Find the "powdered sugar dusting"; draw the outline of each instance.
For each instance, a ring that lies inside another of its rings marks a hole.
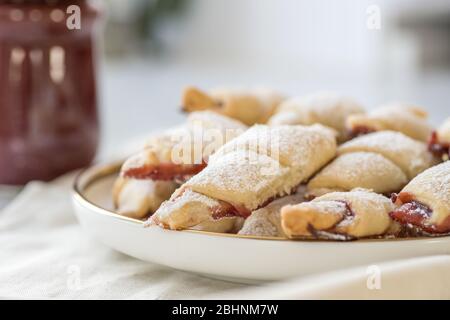
[[[415,178],[405,187],[403,191],[412,193],[413,195],[417,192],[424,194],[433,195],[434,200],[433,203],[424,203],[434,207],[438,206],[446,208],[448,214],[450,214],[450,160],[429,169],[420,174]],[[418,198],[419,202],[422,199]]]
[[[265,236],[274,237],[281,236],[279,233],[279,229],[269,219],[264,211],[256,211],[248,218],[247,218],[242,229],[237,234],[244,235]]]
[[[308,187],[309,192],[314,195],[318,189],[341,190],[348,191],[358,187],[372,190],[379,193],[398,192],[407,183],[408,179],[401,169],[388,159],[376,153],[368,152],[354,152],[342,154],[338,157],[326,167],[309,182]]]
[[[167,216],[171,214],[172,212],[177,211],[185,207],[185,206],[194,202],[198,202],[203,204],[208,207],[213,211],[214,208],[221,206],[220,202],[216,200],[201,194],[185,188],[180,196],[176,195],[176,197],[164,202],[155,214],[159,220],[163,220]]]
[[[188,181],[187,186],[201,193],[208,192],[210,196],[219,198],[225,201],[234,202],[229,198],[232,193],[237,199],[233,200],[245,205],[250,211],[272,197],[289,193],[296,186],[311,175],[335,155],[336,143],[332,131],[318,125],[308,127],[300,126],[287,126],[271,127],[258,125],[253,127],[241,136],[222,147],[212,156],[206,169]]]
[[[344,138],[345,134],[345,120],[349,115],[363,113],[364,109],[356,102],[352,99],[332,92],[318,92],[307,96],[299,97],[286,100],[281,104],[277,113],[269,121],[269,125],[293,124],[312,125],[310,124],[319,123],[328,126],[340,132],[340,138]]]
[[[239,121],[223,115],[221,115],[215,112],[209,111],[197,111],[189,114],[187,119],[188,123],[188,126],[196,125],[200,124],[203,129],[208,129],[212,128],[221,130],[232,129],[237,129],[244,130],[248,127]]]
[[[286,196],[278,199],[272,202],[266,206],[255,211],[246,219],[242,228],[239,232],[239,234],[244,235],[265,236],[280,237],[286,237],[281,226],[281,219],[280,212],[282,207],[289,204],[297,204],[305,201],[304,196],[305,188],[302,186],[298,188],[296,193],[290,196]]]
[[[251,210],[257,207],[268,198],[289,192],[293,185],[287,180],[288,169],[279,165],[279,163],[269,157],[251,152],[239,151],[214,159],[203,171],[192,178],[186,183],[186,187],[222,200],[244,206]]]
[[[176,127],[155,135],[149,139],[144,150],[130,157],[124,164],[122,168],[122,172],[134,168],[139,168],[148,164],[154,165],[163,162],[181,164],[201,164],[213,153],[226,142],[231,140],[239,135],[246,130],[246,126],[238,121],[222,115],[209,111],[200,111],[189,114],[186,125]]]
[[[331,200],[326,200],[318,198],[317,198],[312,201],[308,203],[303,203],[302,206],[309,207],[320,212],[322,214],[347,215],[346,214],[348,210],[347,207],[343,202]]]
[[[417,107],[407,105],[400,103],[391,103],[377,108],[365,115],[350,115],[346,121],[348,129],[354,130],[362,127],[371,131],[375,131],[390,130],[399,131],[415,139],[426,141],[431,133],[431,128],[426,119],[427,115],[425,111]]]
[[[399,132],[389,131],[381,131],[379,132],[371,133],[354,139],[345,143],[338,148],[338,153],[341,154],[346,152],[363,151],[368,151],[378,153],[386,157],[400,167],[411,178],[428,168],[438,161],[428,152],[426,144],[411,138]]]
[[[217,151],[216,158],[236,150],[248,150],[259,154],[263,154],[271,157],[278,161],[284,166],[296,168],[301,168],[310,164],[313,157],[317,157],[317,152],[322,152],[327,161],[334,155],[336,144],[333,131],[326,128],[320,125],[306,126],[302,126],[298,125],[294,126],[282,125],[283,126],[270,127],[262,125],[256,125],[248,130],[238,138],[225,145]]]

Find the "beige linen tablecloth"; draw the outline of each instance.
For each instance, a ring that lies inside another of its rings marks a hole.
[[[73,213],[70,196],[73,174],[49,183],[31,182],[16,199],[0,212],[0,298],[65,298],[88,299],[96,298],[107,299],[144,299],[193,298],[204,297],[209,294],[242,287],[242,285],[212,280],[151,264],[134,259],[112,250],[84,234]]]
[[[250,286],[213,280],[140,261],[114,251],[85,235],[75,219],[71,206],[70,193],[73,174],[49,183],[35,182],[28,184],[15,200],[0,212],[0,298],[16,298],[133,299],[183,299],[202,298],[237,299],[242,298],[283,299],[334,298],[450,298],[450,257],[442,256],[423,258],[380,264],[374,274],[367,266],[323,275],[317,275],[264,286]]]

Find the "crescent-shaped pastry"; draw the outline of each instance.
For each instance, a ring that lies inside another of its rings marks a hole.
[[[182,106],[183,110],[189,112],[201,110],[211,110],[238,120],[248,125],[252,125],[256,123],[266,123],[284,97],[277,92],[266,88],[242,89],[220,88],[205,92],[193,87],[188,87],[183,91],[182,102]]]
[[[209,156],[225,143],[231,140],[246,130],[246,126],[236,120],[208,111],[201,112],[195,112],[189,115],[186,125],[168,131],[150,140],[145,149],[126,160],[122,167],[121,172],[122,176],[136,179],[171,180],[183,180],[201,171],[206,166],[206,162]]]
[[[149,212],[155,212],[163,201],[167,200],[176,189],[178,185],[172,181],[139,180],[120,177],[115,182],[113,188],[113,199],[114,205],[118,214],[137,219],[142,219],[148,216]]]
[[[438,159],[433,156],[427,149],[426,144],[411,138],[401,133],[392,131],[381,131],[358,137],[343,144],[338,149],[338,155],[355,152],[373,152],[379,154],[388,159],[399,167],[406,175],[409,180],[410,180],[426,169],[438,163]]]
[[[361,136],[342,144],[338,149],[338,157],[314,177],[308,184],[308,195],[313,196],[318,196],[325,193],[335,191],[349,191],[358,187],[372,190],[377,193],[388,194],[399,191],[407,182],[426,169],[438,163],[438,159],[433,156],[427,149],[426,144],[408,137],[399,132],[387,131],[380,131]]]
[[[234,228],[236,218],[241,217],[246,218],[254,208],[262,206],[272,198],[290,192],[289,188],[284,186],[284,182],[288,177],[289,170],[280,166],[278,162],[268,156],[256,154],[252,152],[238,151],[239,152],[226,154],[207,166],[204,170],[192,178],[175,192],[169,200],[163,203],[150,219],[148,224],[156,224],[162,227],[176,230],[192,228],[198,229],[198,225],[214,225],[214,232],[231,232]],[[223,225],[220,220],[233,218],[233,223],[227,224],[219,231],[213,222]],[[264,175],[263,171],[269,169],[271,174]]]
[[[268,125],[294,124],[309,125],[317,123],[327,126],[334,129],[338,132],[338,140],[343,141],[347,139],[348,134],[345,123],[348,116],[355,114],[364,114],[364,108],[353,99],[329,92],[319,92],[303,97],[289,99],[281,103],[276,112],[269,120]]]
[[[167,200],[180,183],[199,172],[205,167],[208,157],[226,142],[234,138],[245,130],[246,126],[236,120],[208,111],[190,113],[187,123],[151,137],[144,150],[126,160],[121,169],[121,176],[117,179],[113,192],[113,196],[116,212],[123,215],[135,218],[142,218],[155,211],[163,201]]]
[[[424,232],[430,234],[446,234],[450,232],[450,160],[424,171],[412,180],[394,199],[398,208],[391,213],[391,217],[402,224],[415,227]]]
[[[388,194],[400,190],[408,181],[407,177],[403,171],[391,161],[379,154],[371,152],[354,152],[342,154],[338,157],[315,176],[308,184],[308,194],[311,196],[316,196],[335,191],[349,191],[358,187],[372,190],[377,193]]]
[[[445,160],[449,160],[450,156],[450,118],[448,118],[438,129],[437,131],[433,132],[429,142],[429,150],[437,156],[441,157]]]
[[[168,201],[163,203],[151,219],[163,227],[174,229],[184,229],[194,227],[198,222],[198,209],[187,201],[184,210],[176,210],[185,192],[190,191],[205,196],[212,201],[222,203],[220,211],[215,205],[204,217],[210,220],[219,219],[223,216],[235,216],[248,217],[252,211],[262,207],[275,198],[290,194],[294,191],[301,182],[307,179],[330,160],[334,157],[336,150],[336,142],[333,133],[325,127],[318,125],[308,127],[300,126],[289,126],[271,127],[259,125],[251,128],[240,137],[223,146],[217,153],[211,156],[207,167],[180,187]],[[175,223],[182,220],[184,223]],[[267,146],[273,146],[269,150]]]
[[[376,131],[390,130],[400,132],[414,139],[426,142],[431,133],[431,128],[427,121],[427,113],[423,110],[419,108],[397,103],[392,103],[377,108],[367,114],[350,115],[346,122],[347,128],[352,136],[356,136]]]
[[[388,214],[395,208],[389,198],[364,189],[356,189],[349,192],[333,192],[314,199],[312,201],[294,205],[288,205],[282,208],[281,215],[282,227],[286,235],[290,238],[315,238],[337,240],[347,240],[357,238],[380,236],[388,233],[392,233],[398,230]]]
[[[174,230],[178,230],[185,229],[188,225],[192,230],[197,230],[213,232],[234,233],[242,227],[243,218],[233,213],[233,208],[226,203],[206,196],[188,189],[179,189],[173,194],[171,199],[177,201],[166,201],[149,220],[146,225],[155,224]]]
[[[289,204],[297,204],[305,201],[304,196],[304,188],[302,185],[295,194],[283,197],[273,201],[264,207],[253,211],[249,217],[245,220],[244,224],[238,233],[239,235],[243,235],[267,237],[286,237],[281,225],[281,208]]]

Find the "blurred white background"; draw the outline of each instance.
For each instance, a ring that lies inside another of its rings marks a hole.
[[[291,95],[301,95],[318,90],[336,90],[355,97],[369,109],[389,100],[399,100],[421,105],[429,110],[432,122],[436,124],[450,114],[450,2],[446,0],[380,0],[376,1],[356,0],[177,0],[108,0],[108,19],[104,42],[105,56],[101,69],[101,100],[103,127],[103,140],[102,153],[108,153],[133,137],[147,134],[153,130],[180,122],[184,117],[179,111],[180,92],[184,86],[190,84],[207,87],[229,84],[235,86],[262,85],[272,86]]]

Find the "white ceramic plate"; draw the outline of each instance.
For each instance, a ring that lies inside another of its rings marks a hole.
[[[142,260],[163,265],[177,269],[201,274],[212,277],[243,282],[254,282],[278,280],[290,277],[335,270],[348,267],[368,265],[383,261],[421,256],[450,253],[450,237],[389,240],[364,240],[349,242],[307,241],[292,241],[275,238],[263,238],[212,233],[197,231],[176,231],[164,230],[157,227],[144,228],[142,221],[128,218],[116,214],[112,211],[111,196],[111,188],[119,167],[119,163],[106,165],[96,165],[82,172],[75,183],[73,201],[78,219],[85,231],[113,249]]]

